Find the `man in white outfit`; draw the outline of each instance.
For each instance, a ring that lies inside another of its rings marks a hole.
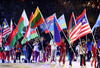
[[[51,48],[51,62],[54,62],[52,61],[56,62],[56,58],[57,46],[53,39],[52,38],[50,42]]]

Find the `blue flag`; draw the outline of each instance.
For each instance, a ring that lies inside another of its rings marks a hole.
[[[40,25],[40,27],[42,30],[43,33],[45,30],[45,34],[47,30],[47,34],[49,32],[53,32],[54,29],[53,28],[52,29],[53,25],[54,20],[53,20],[56,15],[55,13],[47,18],[46,19],[44,23]]]
[[[4,19],[2,26],[4,28],[5,28],[9,27],[8,23],[6,19]]]
[[[61,41],[60,33],[57,26],[57,19],[58,18],[54,17],[54,39],[55,43],[59,46]]]
[[[95,28],[100,27],[100,13],[98,17],[98,18],[95,24],[92,29],[93,32]]]
[[[64,14],[62,16],[58,18],[58,23],[61,29],[66,29],[67,28],[65,19]]]

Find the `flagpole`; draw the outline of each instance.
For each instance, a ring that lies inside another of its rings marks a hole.
[[[74,14],[74,12],[72,12],[72,13],[74,20],[76,26],[76,20]],[[82,45],[82,42],[80,38],[79,39],[81,45]],[[83,47],[81,47],[81,48],[82,48]],[[85,56],[85,55],[84,54],[84,56]]]
[[[44,23],[46,27],[46,29],[48,29],[47,25],[44,21]],[[51,40],[52,38],[52,36],[50,32],[49,33]]]
[[[92,29],[91,29],[91,32],[92,32],[93,40],[94,40],[94,42],[96,44],[96,48],[97,48],[97,43],[93,34]],[[88,21],[87,17],[85,12],[85,16],[87,20]],[[89,24],[89,21],[88,24]],[[96,52],[97,52],[97,49]],[[96,58],[97,58],[97,55]],[[90,28],[92,28],[90,27]],[[90,26],[90,25],[89,25]]]
[[[97,44],[95,38],[93,34],[92,29],[91,30],[91,34],[92,32],[93,39],[97,46]],[[89,22],[87,18],[86,14],[85,12],[85,16],[88,23],[89,25]],[[89,26],[91,29],[90,25]]]
[[[43,19],[45,18],[43,16],[40,10],[39,10],[41,15],[43,17]],[[46,29],[49,29],[47,28],[47,24],[44,22],[45,26],[46,26]],[[52,39],[52,35],[49,33],[50,37]],[[40,8],[37,6],[38,9]],[[44,20],[45,21],[45,20]]]
[[[76,20],[74,14],[74,12],[72,12],[72,13],[74,17],[73,16],[75,23],[76,26]],[[80,44],[82,45],[82,41],[79,37]],[[81,49],[83,48],[81,47],[80,47]],[[83,56],[85,56],[84,54]],[[87,41],[86,40],[86,42],[87,42]]]
[[[74,20],[76,26],[76,20],[75,19],[74,12],[72,12],[72,13]],[[79,39],[80,43],[82,44],[80,37]]]
[[[62,32],[68,42],[69,46],[70,45],[72,52],[73,50],[74,56],[75,54],[75,53],[72,47],[72,46],[68,40],[68,39],[65,34],[63,30],[62,31]]]

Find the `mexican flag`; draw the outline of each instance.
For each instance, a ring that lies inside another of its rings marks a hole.
[[[21,17],[20,18],[20,19],[17,26],[16,27],[13,31],[11,35],[11,41],[10,46],[13,47],[18,40],[19,39],[23,36],[22,32],[23,32],[24,27],[27,27],[29,23],[25,10],[24,10]]]

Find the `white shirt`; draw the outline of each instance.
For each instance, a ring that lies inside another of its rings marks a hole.
[[[4,46],[5,50],[6,51],[10,51],[10,46]]]
[[[57,49],[57,47],[56,43],[52,40],[50,41],[51,49],[53,50]]]
[[[39,52],[38,46],[39,47],[38,43],[37,42],[34,46],[34,51],[38,51]]]
[[[81,54],[85,54],[85,47],[80,46],[79,49],[79,53]]]

